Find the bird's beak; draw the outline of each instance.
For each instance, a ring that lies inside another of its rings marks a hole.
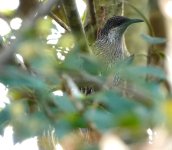
[[[129,19],[128,22],[128,24],[138,23],[141,22],[145,22],[141,19]]]

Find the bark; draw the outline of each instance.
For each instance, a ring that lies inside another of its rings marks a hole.
[[[78,12],[75,2],[75,0],[63,0],[63,4],[64,4],[65,11],[68,21],[69,25],[74,36],[76,41],[75,44],[79,47],[80,51],[85,53],[89,52],[91,53],[90,49],[89,48],[87,40],[85,34],[80,18]]]
[[[165,19],[166,31],[167,37],[167,41],[165,53],[165,67],[167,75],[168,82],[170,87],[170,91],[172,94],[172,27],[171,29],[172,25],[172,15],[171,10],[168,9],[172,6],[170,5],[172,5],[171,0],[159,0],[159,6],[162,13]]]

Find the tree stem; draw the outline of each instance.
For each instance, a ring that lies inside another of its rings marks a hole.
[[[89,48],[85,33],[80,19],[76,5],[75,0],[63,0],[63,4],[64,4],[65,11],[69,24],[69,25],[74,36],[76,41],[75,43],[78,48],[79,46],[80,51],[84,52],[85,53],[89,52],[91,53],[90,49]]]

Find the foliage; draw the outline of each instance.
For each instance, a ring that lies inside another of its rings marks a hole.
[[[35,136],[40,136],[46,131],[51,130],[55,130],[55,135],[60,139],[76,131],[80,128],[90,129],[98,133],[102,136],[107,132],[112,131],[128,144],[135,143],[147,140],[145,135],[148,128],[158,127],[162,121],[169,117],[169,113],[164,113],[162,107],[167,107],[166,102],[166,96],[164,82],[166,79],[165,73],[158,67],[147,67],[137,66],[125,60],[116,64],[109,70],[105,69],[105,65],[94,56],[82,51],[73,34],[69,30],[64,33],[60,32],[57,24],[52,22],[52,18],[43,19],[43,17],[36,20],[35,25],[23,33],[19,31],[13,31],[2,38],[4,39],[3,46],[8,44],[11,35],[15,35],[18,39],[18,34],[22,34],[20,41],[14,41],[16,52],[23,56],[24,62],[18,61],[14,57],[6,63],[0,64],[0,81],[9,89],[8,96],[10,100],[10,104],[0,110],[0,133],[3,134],[3,130],[7,125],[11,125],[14,130],[14,136],[15,142],[19,142],[27,138]],[[108,87],[115,72],[118,72],[122,80],[126,82],[125,89],[112,89]],[[145,40],[152,44],[159,44],[165,40],[144,36]],[[79,90],[87,87],[95,89],[91,95],[85,95]],[[53,10],[58,17],[67,24],[62,12],[65,10],[58,11]],[[54,45],[48,44],[47,36],[51,35],[53,39],[59,37]],[[52,94],[56,91],[61,91],[63,94]],[[95,145],[86,145],[87,150]],[[6,50],[6,45],[2,50]],[[171,124],[170,120],[167,124]],[[61,6],[63,4],[56,4]]]

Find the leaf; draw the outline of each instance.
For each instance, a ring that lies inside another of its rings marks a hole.
[[[170,130],[172,129],[172,99],[170,99],[166,101],[162,104],[161,108],[164,116],[164,118],[162,119],[165,119],[160,121],[163,121]]]
[[[23,141],[23,140],[28,138],[31,137],[41,135],[43,132],[44,131],[48,130],[50,124],[46,117],[45,117],[43,113],[39,112],[35,113],[29,116],[28,115],[26,116],[23,115],[23,118],[17,119],[13,118],[13,122],[14,136],[14,141],[15,143]]]
[[[45,36],[46,36],[51,33],[51,29],[53,25],[52,24],[52,20],[49,18],[45,19],[41,19],[36,22],[36,30],[40,35]]]
[[[130,67],[125,67],[125,69],[121,70],[120,75],[124,80],[128,80],[129,84],[130,86],[131,84],[131,88],[134,88],[137,94],[138,93],[139,93],[144,96],[145,94],[145,98],[147,98],[150,100],[154,100],[151,102],[158,102],[164,99],[164,94],[160,91],[162,90],[159,82],[156,81],[162,80],[166,80],[166,76],[164,72],[161,68],[149,66],[150,67],[140,66],[128,66]],[[146,79],[147,76],[151,77],[153,79],[149,82],[147,82]]]
[[[76,109],[74,105],[67,95],[63,95],[65,96],[55,96],[55,102],[59,107],[59,108],[65,112],[69,113],[76,112]]]
[[[149,66],[150,67],[145,66],[147,67],[144,66],[140,67],[142,66],[137,67],[139,66],[129,66],[131,67],[126,67],[126,68],[122,70],[121,75],[126,77],[126,78],[130,79],[134,78],[133,79],[139,78],[139,80],[141,76],[144,77],[146,75],[150,75],[156,77],[160,79],[166,79],[166,76],[164,72],[161,68],[157,67],[153,67]]]
[[[74,41],[74,36],[70,33],[64,33],[59,39],[57,45],[59,47],[65,48],[69,48],[73,47]]]
[[[121,127],[125,127],[124,126],[129,128],[130,127],[132,128],[138,126],[136,127],[147,125],[145,124],[149,122],[145,122],[143,121],[148,120],[150,114],[149,113],[149,109],[148,109],[141,104],[137,102],[127,99],[123,98],[122,96],[118,94],[113,91],[107,91],[99,93],[95,96],[95,101],[96,101],[104,106],[107,111],[113,116],[113,123]]]
[[[28,75],[30,74],[25,73],[18,69],[14,67],[7,67],[5,71],[0,76],[0,81],[4,83],[6,85],[17,87],[26,86],[31,87],[35,89],[45,89],[46,85],[41,81],[41,78],[37,79],[39,78]]]
[[[0,110],[0,134],[3,135],[4,128],[9,124],[11,117],[10,118],[9,107],[7,106],[2,110]]]
[[[59,65],[59,69],[67,70],[71,70],[72,72],[77,71],[79,71],[83,68],[81,68],[83,61],[80,57],[76,51],[71,52],[69,55],[67,55],[66,59],[62,62],[63,63]]]
[[[143,34],[141,35],[144,40],[150,44],[156,45],[157,44],[164,44],[166,41],[166,39],[161,37],[153,37],[149,35]]]
[[[71,126],[69,122],[63,118],[59,119],[53,126],[55,127],[55,132],[58,138],[62,138],[64,135],[69,134],[72,130]]]
[[[131,64],[132,66],[132,64],[134,60],[134,55],[130,55],[132,56],[129,56],[121,60],[117,61],[118,62],[114,65],[115,66],[111,68],[115,70],[113,71],[119,70],[123,70],[123,68],[127,67],[128,68]]]
[[[86,119],[87,120],[90,122],[91,120],[91,124],[96,128],[102,132],[108,131],[106,130],[113,127],[113,117],[109,112],[101,110],[95,109],[89,109],[85,112],[84,116]]]
[[[96,59],[89,57],[91,56],[81,56],[81,57],[83,61],[82,68],[87,72],[94,75],[98,75],[101,71],[102,69],[99,63],[94,60]]]
[[[106,92],[102,92],[96,95],[95,100],[96,101],[102,103],[106,106],[107,106],[108,110],[114,114],[115,115],[124,114],[122,113],[127,113],[131,110],[136,106],[136,103],[138,106],[138,103],[131,101],[128,100],[124,98],[120,95],[112,91],[104,91]]]

